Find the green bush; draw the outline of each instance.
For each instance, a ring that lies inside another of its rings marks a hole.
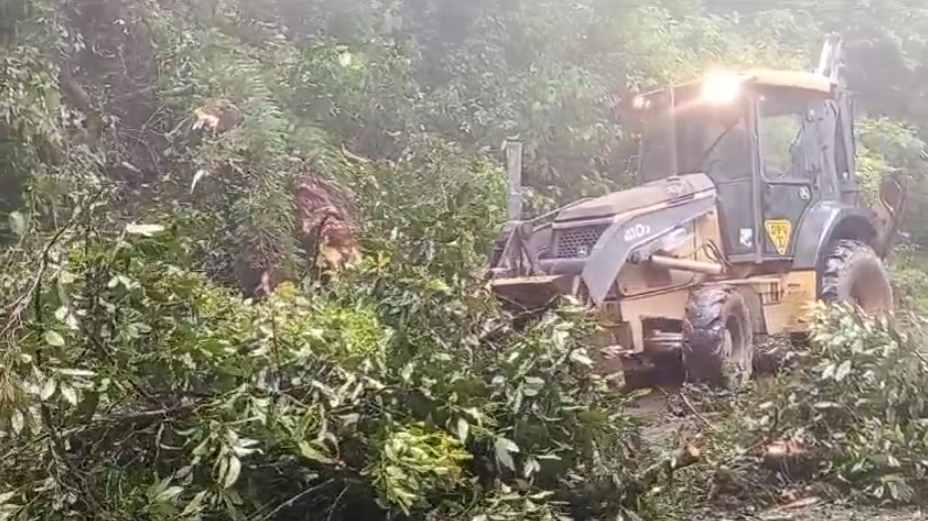
[[[928,311],[928,299],[925,294],[928,290],[928,268],[921,252],[905,247],[901,248],[897,247],[890,265],[890,275],[892,280],[897,309],[923,317]]]
[[[581,505],[598,516],[642,508],[642,492],[636,488],[640,462],[630,453],[631,422],[617,413],[622,400],[589,372],[591,361],[578,341],[590,331],[583,312],[568,307],[548,314],[518,332],[490,299],[464,282],[404,274],[402,262],[374,258],[356,272],[345,273],[329,287],[306,293],[287,283],[263,303],[248,302],[188,270],[190,239],[158,228],[138,227],[116,238],[84,236],[63,251],[67,256],[40,282],[32,310],[3,344],[0,407],[3,417],[0,472],[4,512],[14,519],[231,519],[302,519],[308,509],[333,518],[386,519],[393,511],[418,518],[553,519]]]
[[[859,493],[870,499],[899,503],[914,501],[928,488],[928,444],[928,404],[922,391],[928,383],[928,359],[922,351],[922,339],[915,335],[903,335],[888,320],[863,317],[849,308],[821,306],[814,313],[813,331],[808,348],[795,351],[790,369],[742,399],[738,406],[747,414],[730,416],[712,439],[717,476],[741,486],[740,493],[758,492],[772,483],[758,474],[756,465],[762,462],[765,448],[776,440],[795,442],[803,454],[791,461],[792,468],[776,468],[787,479],[816,482],[831,487],[842,495]]]

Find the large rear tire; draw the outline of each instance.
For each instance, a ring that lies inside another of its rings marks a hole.
[[[856,306],[865,313],[871,315],[887,314],[892,311],[894,302],[892,288],[888,274],[881,260],[872,248],[863,242],[851,240],[840,240],[835,243],[824,260],[821,276],[820,298],[829,303],[844,303]]]
[[[748,307],[741,293],[731,286],[706,286],[693,291],[688,301],[683,322],[683,362],[687,381],[730,389],[739,389],[748,384],[753,372],[754,347],[753,342],[753,328]]]

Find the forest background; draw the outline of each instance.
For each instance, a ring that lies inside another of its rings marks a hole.
[[[645,88],[693,78],[711,66],[771,66],[810,69],[826,32],[840,31],[848,43],[848,79],[858,103],[859,175],[869,190],[885,175],[903,171],[912,181],[911,205],[892,267],[901,310],[928,312],[928,269],[921,253],[928,240],[928,133],[928,6],[917,0],[576,0],[1,0],[0,8],[0,222],[4,222],[0,370],[0,517],[7,519],[280,519],[685,519],[687,510],[719,495],[776,503],[793,489],[762,473],[752,449],[774,436],[801,435],[814,441],[814,480],[836,493],[898,503],[913,501],[927,484],[924,390],[928,376],[919,341],[841,311],[820,311],[812,347],[795,372],[771,386],[724,402],[726,419],[696,437],[702,457],[669,482],[681,446],[690,455],[693,440],[676,440],[667,447],[641,442],[637,420],[620,412],[624,401],[589,373],[590,357],[578,340],[590,329],[578,310],[564,308],[516,328],[479,287],[480,267],[507,212],[502,143],[511,138],[523,142],[527,212],[630,185],[637,137],[614,117],[615,100]],[[319,250],[324,260],[357,259],[356,267],[324,280],[318,273]],[[333,209],[322,216],[301,211],[321,201]]]

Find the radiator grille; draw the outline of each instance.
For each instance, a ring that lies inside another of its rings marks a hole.
[[[596,226],[589,226],[570,229],[557,230],[555,235],[556,245],[555,249],[557,258],[563,259],[584,257],[590,253],[601,235],[608,227],[608,225],[600,225]]]

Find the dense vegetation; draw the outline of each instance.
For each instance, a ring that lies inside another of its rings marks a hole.
[[[412,0],[1,0],[0,16],[0,208],[4,220],[0,357],[0,516],[9,519],[513,519],[631,519],[673,514],[666,471],[680,464],[679,453],[643,446],[607,382],[591,374],[582,340],[591,328],[574,308],[528,319],[520,333],[481,289],[479,267],[506,209],[500,143],[516,138],[525,144],[526,205],[531,211],[632,183],[627,167],[636,139],[612,114],[616,101],[643,87],[689,78],[713,64],[809,67],[823,32],[837,28],[849,37],[851,85],[860,93],[860,171],[869,184],[898,169],[911,177],[915,191],[911,215],[922,213],[928,168],[923,132],[928,131],[928,8],[913,0],[885,0],[850,9],[839,0],[786,0],[746,3],[714,1]],[[776,433],[768,416],[732,418],[708,443],[705,463],[687,469],[692,480],[731,474],[761,438],[809,434],[821,442],[813,451],[835,465],[816,470],[826,483],[857,483],[874,496],[905,500],[924,485],[923,364],[912,344],[884,327],[822,312],[813,349],[758,411],[777,411]],[[925,221],[908,220],[909,256],[899,257],[902,303],[916,308],[927,282],[917,252],[928,236]],[[355,266],[335,274],[322,271],[347,259]],[[821,379],[855,386],[818,386]]]

